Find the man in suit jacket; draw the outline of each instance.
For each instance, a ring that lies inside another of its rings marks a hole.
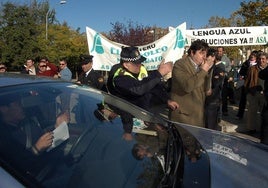
[[[209,56],[208,58],[206,57],[209,46],[206,42],[199,40],[195,40],[191,45],[188,51],[188,55],[185,57],[175,62],[172,73],[171,98],[173,100],[180,104],[180,108],[170,112],[170,120],[175,121],[201,127],[205,127],[204,122],[204,105],[206,94],[206,92],[210,86],[209,76],[208,72],[214,63],[215,57]]]
[[[98,89],[102,89],[104,84],[104,79],[102,75],[97,71],[92,68],[93,64],[93,56],[91,55],[85,55],[81,57],[82,60],[81,65],[83,72],[79,75],[77,83],[81,83],[79,84],[90,86]]]

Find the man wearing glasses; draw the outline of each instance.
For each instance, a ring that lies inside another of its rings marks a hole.
[[[49,62],[47,58],[42,58],[39,60],[38,69],[37,75],[40,76],[44,76],[53,77],[58,74],[58,69],[56,65]]]
[[[72,77],[72,72],[70,70],[67,66],[67,61],[63,59],[59,61],[59,66],[60,72],[54,77],[57,77],[63,80],[67,81],[71,81]]]

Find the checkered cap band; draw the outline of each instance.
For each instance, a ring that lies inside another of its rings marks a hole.
[[[141,59],[141,55],[138,56],[134,58],[129,58],[121,57],[121,58],[123,61],[132,62],[136,61],[140,59]]]

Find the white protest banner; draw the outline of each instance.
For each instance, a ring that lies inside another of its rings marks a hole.
[[[190,46],[192,41],[199,39],[202,40],[206,41],[210,46],[235,46],[256,45],[266,45],[268,41],[268,26],[253,26],[251,27],[230,27],[212,28],[202,29],[190,30],[186,30],[186,37],[185,46]]]
[[[164,58],[166,62],[171,61],[175,62],[177,59],[181,58],[184,52],[185,39],[186,33],[186,23],[183,23],[170,32],[166,35],[152,43],[142,46],[138,46],[141,54],[148,59],[143,63],[147,70],[155,70]],[[93,68],[96,70],[108,71],[111,69],[112,65],[116,64],[120,62],[120,57],[121,47],[126,45],[114,42],[106,38],[99,33],[88,27],[86,29],[88,45],[89,49],[89,53],[94,56],[93,62]]]

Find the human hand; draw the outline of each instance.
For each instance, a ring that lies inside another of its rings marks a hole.
[[[31,71],[30,66],[24,65],[26,71],[28,71],[32,72],[32,69]]]
[[[210,90],[206,91],[206,96],[210,96],[212,93],[212,89],[208,89]]]
[[[179,108],[179,104],[175,101],[171,100],[168,100],[167,104],[168,102],[168,106],[171,110],[175,110]]]
[[[47,67],[46,70],[51,70],[51,68],[47,63]]]
[[[207,72],[208,72],[210,68],[214,65],[215,57],[216,56],[210,56],[208,57],[207,57],[203,63],[202,63],[200,67]]]
[[[127,141],[131,141],[133,138],[131,134],[132,133],[124,133],[122,137],[123,139]]]
[[[39,151],[37,152],[41,152],[45,150],[51,146],[53,141],[53,132],[48,132],[44,134],[43,134],[38,140],[35,144],[35,148]]]
[[[55,127],[56,128],[62,123],[65,121],[67,124],[70,120],[70,117],[69,112],[65,112],[61,114],[57,117]]]
[[[161,75],[164,76],[172,71],[173,66],[173,62],[170,61],[165,63],[165,59],[163,59],[159,66],[158,70]]]

